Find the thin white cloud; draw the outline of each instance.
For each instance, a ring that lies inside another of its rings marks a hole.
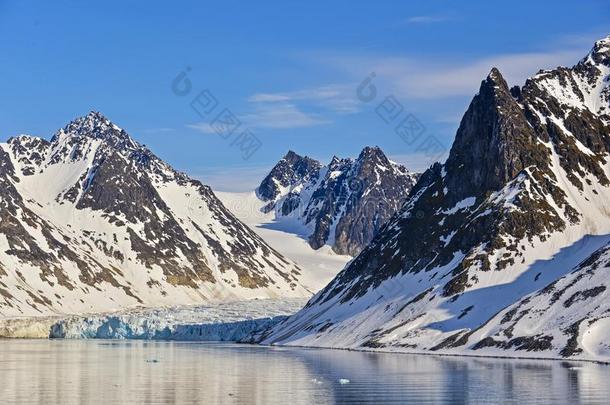
[[[279,102],[285,101],[300,105],[304,107],[308,106],[326,110],[330,112],[342,114],[351,114],[360,111],[360,102],[356,99],[354,89],[356,85],[335,85],[337,84],[304,89],[295,91],[268,93],[258,93],[251,96],[247,100],[252,103]]]
[[[324,100],[342,96],[342,93],[344,89],[336,85],[330,85],[288,92],[262,93],[255,94],[247,99],[248,101],[255,102],[268,102],[296,100]]]
[[[163,133],[172,132],[176,130],[174,128],[166,127],[160,127],[158,128],[149,128],[141,130],[142,133],[152,134],[157,133]]]
[[[200,122],[202,123],[188,124],[187,123],[186,127],[197,131],[203,134],[217,134],[217,131],[213,129],[209,123],[205,122]]]
[[[400,90],[404,94],[420,98],[432,98],[456,96],[470,96],[476,92],[481,82],[487,75],[492,67],[497,67],[510,85],[522,85],[528,77],[533,75],[542,68],[554,68],[560,65],[573,64],[583,55],[583,51],[565,51],[561,50],[557,52],[498,55],[462,64],[457,63],[452,66],[429,66],[423,69],[416,68],[403,77],[395,77],[394,79]]]
[[[251,96],[247,99],[250,102],[272,102],[287,101],[291,100],[291,97],[283,94],[275,93],[276,94],[270,93],[259,93]]]
[[[269,103],[257,103],[254,107],[254,111],[240,117],[245,124],[253,128],[274,129],[283,129],[309,127],[331,123],[331,121],[310,113],[307,113],[301,110],[293,103],[282,101]]]
[[[471,96],[476,93],[481,82],[493,67],[498,67],[510,85],[522,85],[526,79],[542,68],[554,68],[561,65],[573,65],[587,53],[588,49],[575,48],[551,50],[544,52],[501,54],[470,60],[445,55],[441,58],[429,58],[425,60],[407,56],[367,55],[318,55],[318,59],[347,75],[352,79],[360,78],[361,81],[372,72],[376,73],[376,84],[383,87],[385,93],[409,99],[435,99],[459,96]]]
[[[452,19],[446,16],[432,15],[422,15],[420,16],[413,16],[407,19],[407,23],[412,24],[423,24],[438,23],[448,21]]]
[[[256,129],[284,129],[309,127],[331,123],[331,121],[323,118],[315,114],[307,113],[301,110],[295,105],[289,102],[281,101],[276,101],[272,102],[255,102],[250,113],[238,115],[244,126]],[[198,122],[200,123],[187,124],[186,127],[207,135],[207,134],[214,135],[219,133],[207,122]]]

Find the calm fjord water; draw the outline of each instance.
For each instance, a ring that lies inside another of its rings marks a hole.
[[[551,361],[504,360],[354,352],[331,350],[288,348],[272,348],[246,345],[195,343],[126,341],[0,340],[0,403],[53,403],[70,404],[93,403],[245,403],[283,404],[366,403],[540,403],[608,403],[610,399],[610,367],[599,364]]]

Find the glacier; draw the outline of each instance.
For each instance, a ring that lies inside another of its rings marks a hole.
[[[66,339],[129,339],[152,340],[207,341],[251,342],[257,340],[262,333],[283,320],[289,315],[297,312],[305,303],[305,299],[287,298],[285,299],[264,299],[192,306],[179,306],[160,308],[137,308],[110,313],[31,318],[17,318],[0,320],[0,337],[11,338],[16,337]]]

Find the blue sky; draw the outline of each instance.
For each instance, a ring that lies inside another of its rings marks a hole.
[[[0,141],[23,132],[48,138],[60,127],[91,110],[98,110],[176,167],[222,190],[251,188],[288,149],[327,161],[332,155],[354,156],[366,145],[380,145],[388,155],[414,169],[424,169],[433,157],[419,144],[430,136],[449,149],[461,116],[491,66],[498,66],[510,84],[520,84],[539,69],[574,64],[588,52],[594,40],[610,34],[610,1],[503,2],[408,1],[208,1],[189,2],[131,1],[82,2],[74,1],[0,1],[0,77],[4,80],[0,97]],[[226,140],[209,125],[216,113],[227,107],[242,125]],[[426,128],[418,142],[406,142],[393,131],[397,123],[410,113]],[[193,98],[207,88],[219,103],[209,117],[202,117],[189,106]],[[245,161],[236,136],[247,127],[260,143],[260,148]],[[395,122],[386,123],[375,110],[390,95],[403,107]],[[366,103],[356,97],[358,85],[373,71],[377,97]],[[187,68],[192,90],[185,97],[172,93],[172,80]]]

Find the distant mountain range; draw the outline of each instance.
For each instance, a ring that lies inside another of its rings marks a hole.
[[[264,342],[295,345],[497,355],[610,359],[610,106],[610,37],[597,41],[589,54],[574,66],[538,72],[521,87],[510,88],[495,67],[481,85],[462,119],[446,163],[436,164],[422,174],[404,206],[361,253],[326,288],[315,296],[304,309],[271,331]]]
[[[409,172],[405,167],[389,160],[379,147],[365,147],[356,159],[333,157],[328,165],[323,166],[320,162],[289,151],[273,168],[261,183],[257,190],[258,197],[268,204],[262,209],[266,212],[274,212],[278,220],[289,218],[296,220],[305,227],[309,244],[315,250],[327,245],[340,254],[355,256],[368,244],[382,227],[401,207],[407,198],[419,175]]]
[[[0,315],[12,316],[105,311],[136,305],[170,305],[253,298],[306,297],[311,292],[299,282],[303,270],[277,252],[231,214],[208,187],[173,169],[98,112],[74,120],[54,135],[50,141],[30,136],[15,137],[0,146]]]

